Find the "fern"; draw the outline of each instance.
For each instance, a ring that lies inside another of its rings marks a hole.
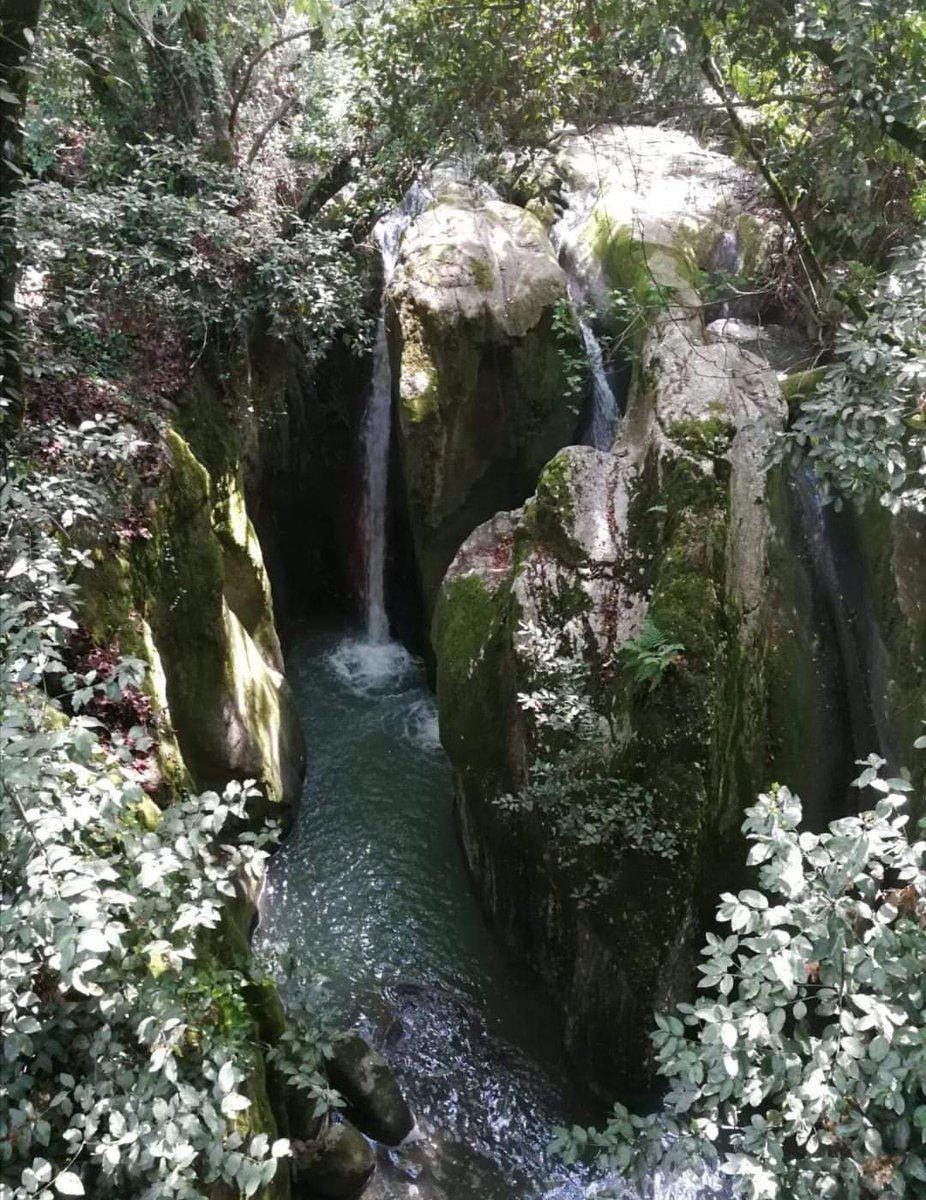
[[[657,686],[662,680],[667,670],[681,661],[685,647],[662,631],[651,618],[647,617],[639,634],[622,645],[618,651],[618,657],[622,664],[630,673],[635,681],[642,683],[648,682],[652,688]]]

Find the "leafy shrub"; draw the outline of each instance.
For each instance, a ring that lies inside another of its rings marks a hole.
[[[926,239],[897,254],[892,271],[880,282],[869,299],[867,318],[845,321],[837,334],[836,359],[808,400],[804,401],[780,449],[811,465],[821,481],[825,498],[839,506],[846,497],[863,501],[875,497],[894,514],[904,508],[926,512]]]
[[[670,1085],[661,1113],[639,1118],[618,1104],[603,1131],[558,1131],[556,1145],[572,1157],[592,1145],[609,1165],[642,1184],[657,1170],[672,1176],[701,1163],[717,1166],[743,1200],[920,1196],[926,1183],[926,1164],[916,1145],[926,1128],[926,1045],[922,1020],[926,1004],[926,842],[908,840],[901,808],[910,785],[903,779],[884,779],[882,759],[871,755],[855,785],[877,793],[875,809],[835,821],[822,835],[800,830],[801,804],[786,788],[776,787],[747,812],[743,828],[751,844],[747,862],[759,868],[759,887],[722,895],[717,920],[731,929],[727,936],[708,934],[700,968],[705,996],[657,1019],[652,1039],[660,1072]]]
[[[297,336],[312,353],[321,352],[340,329],[357,339],[363,325],[361,277],[343,234],[291,219],[284,231],[285,212],[275,204],[258,203],[245,176],[206,161],[195,148],[167,142],[131,148],[131,161],[116,179],[92,177],[68,188],[54,181],[34,181],[17,195],[17,219],[23,247],[26,312],[36,311],[46,335],[52,327],[71,340],[82,330],[85,337],[100,333],[103,313],[138,314],[178,329],[198,348],[215,331],[243,337],[259,318],[276,334]]]
[[[662,631],[651,618],[647,617],[639,634],[623,643],[618,652],[619,660],[637,682],[649,683],[652,688],[659,684],[670,667],[680,663],[685,648]]]
[[[562,369],[564,384],[564,399],[578,411],[588,376],[589,366],[588,359],[579,333],[573,308],[569,300],[561,298],[554,307],[552,317],[552,330]]]
[[[231,783],[222,796],[179,797],[162,813],[142,791],[132,755],[117,737],[127,690],[140,683],[137,665],[111,659],[71,671],[75,591],[68,575],[91,561],[71,536],[76,523],[92,529],[113,514],[100,478],[128,472],[136,440],[129,429],[103,418],[70,430],[66,446],[37,474],[15,469],[2,488],[4,530],[0,624],[3,774],[0,794],[3,864],[0,886],[0,1017],[5,1051],[0,1070],[0,1197],[49,1200],[58,1195],[193,1197],[220,1179],[250,1196],[271,1179],[290,1147],[285,1138],[272,1143],[249,1123],[263,1050],[248,995],[265,981],[260,967],[220,951],[222,912],[241,882],[259,875],[276,830],[246,828],[250,784]],[[280,1048],[281,1062],[317,1103],[331,1099],[308,1031],[295,1025]],[[114,713],[100,699],[118,707],[112,728],[102,722]]]

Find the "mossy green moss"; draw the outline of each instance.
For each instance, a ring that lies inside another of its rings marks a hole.
[[[502,786],[507,773],[505,722],[498,719],[504,689],[505,655],[512,603],[506,587],[492,591],[479,576],[471,573],[445,581],[436,607],[432,635],[437,664],[436,687],[442,738],[463,776],[478,791],[494,792]]]
[[[829,369],[824,366],[804,370],[796,371],[786,377],[781,383],[781,392],[793,413],[803,402],[811,397],[815,389]]]
[[[472,256],[467,261],[474,280],[478,288],[485,292],[491,292],[495,285],[495,275],[493,267],[488,258]]]
[[[616,289],[641,290],[651,281],[647,268],[645,247],[629,227],[615,223],[605,207],[599,206],[593,210],[588,228],[584,234],[595,260],[601,265],[609,285]]]
[[[533,501],[533,515],[537,532],[543,537],[545,533],[549,536],[555,536],[555,532],[571,527],[574,514],[574,499],[571,486],[572,474],[571,461],[567,452],[561,451],[553,457],[543,470],[539,478]]]
[[[282,653],[274,622],[271,589],[258,538],[248,515],[239,471],[227,473],[212,483],[212,525],[222,547],[223,563],[223,589],[228,605],[272,667],[282,671]]]
[[[445,687],[463,686],[472,675],[473,668],[483,650],[497,620],[498,600],[481,577],[474,573],[455,578],[447,583],[438,608],[435,613],[434,634],[434,646]]]

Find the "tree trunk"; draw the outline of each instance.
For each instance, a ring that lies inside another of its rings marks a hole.
[[[13,201],[22,176],[23,121],[29,75],[28,64],[40,16],[43,0],[1,0],[0,5],[0,85],[6,94],[0,100],[0,258],[0,402],[0,430],[5,438],[21,422],[24,410],[23,379],[20,355],[19,321],[15,303],[15,294],[19,267]]]

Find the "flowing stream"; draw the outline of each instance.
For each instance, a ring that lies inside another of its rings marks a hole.
[[[451,769],[438,741],[436,710],[419,661],[396,643],[373,644],[335,630],[306,627],[289,639],[287,669],[310,750],[307,778],[294,830],[270,865],[255,942],[258,949],[282,964],[291,954],[302,970],[280,970],[281,991],[288,1006],[317,1005],[319,980],[340,1026],[357,1025],[392,1064],[418,1119],[420,1137],[398,1152],[379,1147],[379,1170],[365,1197],[378,1200],[585,1200],[608,1186],[584,1170],[570,1168],[547,1151],[551,1131],[559,1124],[600,1120],[604,1114],[577,1091],[561,1055],[557,1016],[536,979],[521,972],[499,946],[471,890],[453,820]],[[654,1189],[659,1200],[694,1200],[700,1194],[696,1180]]]
[[[582,1197],[586,1191],[582,1176],[549,1157],[546,1144],[555,1125],[591,1116],[575,1093],[559,1053],[556,1015],[533,979],[520,977],[487,929],[467,877],[453,822],[451,771],[438,739],[436,708],[424,681],[422,663],[390,639],[385,594],[387,492],[392,386],[383,303],[377,329],[371,387],[363,429],[364,479],[365,630],[362,639],[308,627],[290,638],[286,667],[302,718],[310,764],[295,830],[270,867],[256,946],[279,964],[283,996],[292,1007],[316,1005],[323,992],[339,1026],[358,1025],[391,1062],[417,1115],[420,1136],[400,1153],[380,1148],[380,1167],[370,1195],[435,1200],[525,1200],[529,1197]],[[416,190],[374,230],[383,261],[384,293],[397,263],[402,234],[428,195]]]
[[[441,1200],[525,1200],[530,1197],[583,1197],[585,1181],[549,1156],[546,1147],[554,1125],[592,1117],[572,1085],[560,1055],[556,1016],[535,980],[521,975],[499,947],[472,893],[455,833],[450,766],[438,742],[436,711],[418,660],[395,643],[345,638],[341,632],[305,628],[290,640],[286,663],[310,750],[307,779],[295,829],[270,866],[256,941],[259,949],[281,960],[287,948],[309,976],[327,979],[327,993],[340,1025],[357,1024],[392,1063],[418,1118],[422,1138],[400,1154],[383,1150],[373,1195]],[[314,988],[300,996],[304,983],[284,974],[281,983],[287,1004],[314,1003]]]

